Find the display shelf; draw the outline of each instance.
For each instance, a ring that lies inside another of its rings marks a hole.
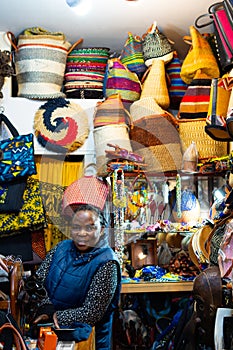
[[[193,288],[193,283],[192,281],[188,281],[186,282],[150,282],[128,283],[122,283],[121,292],[122,294],[127,293],[136,293],[163,292],[191,292]]]

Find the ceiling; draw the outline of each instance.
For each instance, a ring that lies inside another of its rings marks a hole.
[[[137,35],[142,36],[154,21],[156,21],[159,29],[170,39],[175,43],[174,47],[182,58],[188,50],[187,45],[183,41],[183,36],[189,34],[189,26],[194,24],[195,18],[202,14],[207,12],[208,8],[213,2],[212,0],[140,0],[133,1],[121,0],[66,0],[36,0],[32,1],[28,0],[1,0],[0,23],[0,31],[10,31],[14,33],[16,37],[25,29],[30,27],[39,26],[50,31],[61,31],[72,44],[81,37],[84,39],[82,46],[100,46],[109,47],[112,52],[120,52],[127,37],[128,30]],[[79,2],[81,7],[77,7],[77,13],[66,2]],[[81,6],[86,4],[90,5],[85,14],[83,10]]]

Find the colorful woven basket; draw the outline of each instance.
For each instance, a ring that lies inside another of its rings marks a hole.
[[[73,45],[73,50],[70,51],[67,60],[64,86],[67,97],[76,98],[89,98],[98,99],[103,98],[103,84],[105,73],[106,68],[109,56],[109,48],[102,47],[98,47],[76,48],[79,42]]]
[[[85,111],[77,104],[60,97],[56,99],[52,99],[48,101],[39,108],[35,114],[34,121],[34,125],[35,135],[39,143],[44,147],[55,152],[61,153],[68,152],[72,152],[81,146],[82,146],[89,134],[89,128],[88,117]]]
[[[119,94],[115,94],[110,96],[103,101],[97,103],[94,114],[94,128],[107,125],[116,124],[127,124],[127,125],[131,124],[131,118],[129,112],[125,109],[120,96]]]
[[[34,99],[47,99],[61,97],[66,97],[62,91],[65,70],[67,54],[70,47],[70,43],[66,41],[64,34],[49,32],[42,28],[27,28],[23,34],[18,36],[18,42],[15,48],[15,63],[16,77],[18,85],[18,96]]]
[[[126,65],[129,70],[135,73],[141,78],[143,74],[146,70],[147,68],[144,62],[144,59],[142,49],[142,40],[139,36],[135,36],[130,32],[128,32],[128,37],[122,50],[120,57],[122,63]]]
[[[105,78],[104,89],[105,98],[117,93],[121,96],[122,103],[132,103],[140,98],[141,90],[141,84],[139,79],[136,73],[131,72],[118,58],[114,58],[109,60]]]
[[[179,132],[182,144],[183,152],[187,149],[194,140],[198,151],[198,155],[199,159],[211,158],[224,156],[228,154],[228,146],[227,142],[216,141],[206,134],[205,129],[206,121],[205,117],[200,119],[179,119]]]
[[[89,204],[94,206],[102,210],[103,210],[110,188],[107,182],[102,181],[95,176],[84,176],[79,179],[75,181],[67,187],[65,191],[63,196],[62,207],[63,214],[67,216],[72,216],[74,211],[75,207],[81,204]]]
[[[166,111],[162,111],[152,115],[145,116],[136,120],[135,119],[135,112],[132,119],[134,120],[133,125],[130,131],[130,137],[133,150],[146,159],[145,162],[147,165],[147,170],[155,172],[163,172],[179,170],[181,169],[182,161],[182,154],[181,143],[178,130],[178,122],[174,116]]]

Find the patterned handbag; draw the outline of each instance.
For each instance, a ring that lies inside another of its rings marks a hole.
[[[16,129],[10,121],[4,114],[0,114],[0,126],[3,122],[12,134],[12,137],[0,141],[0,182],[12,181],[20,177],[24,177],[29,175],[36,174],[36,168],[34,156],[34,151],[33,134],[31,133],[27,135],[20,135]]]

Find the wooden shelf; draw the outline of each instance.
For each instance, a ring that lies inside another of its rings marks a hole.
[[[132,283],[122,283],[121,293],[136,293],[163,292],[188,292],[192,291],[193,287],[193,283],[192,281],[189,281],[185,282],[144,282],[136,283],[138,282]]]

